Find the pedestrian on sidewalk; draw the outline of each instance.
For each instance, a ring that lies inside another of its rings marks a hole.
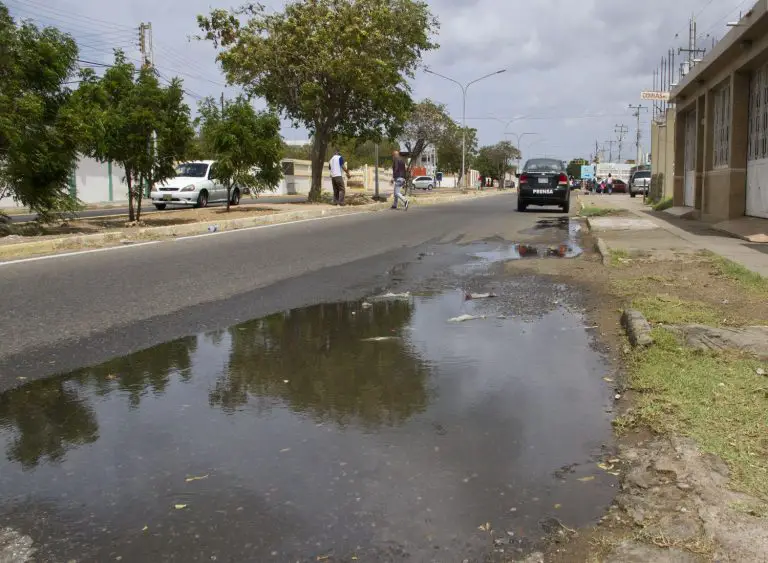
[[[398,201],[402,201],[406,211],[409,207],[409,200],[402,195],[401,192],[404,188],[407,174],[405,161],[401,156],[398,150],[392,152],[393,160],[392,176],[393,190],[393,200],[392,209],[397,209]]]
[[[333,204],[335,205],[344,206],[345,192],[345,186],[343,176],[345,172],[348,179],[352,176],[351,175],[343,158],[339,150],[336,150],[329,162],[329,166],[331,177],[333,192]]]
[[[609,195],[612,194],[613,186],[613,180],[612,175],[613,174],[609,173],[607,178],[606,185],[608,192],[607,192]]]

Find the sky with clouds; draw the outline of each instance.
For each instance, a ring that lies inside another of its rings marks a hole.
[[[524,158],[547,155],[565,159],[591,156],[597,140],[600,144],[616,139],[615,125],[626,124],[629,128],[621,158],[634,158],[635,121],[627,105],[640,103],[639,92],[653,86],[653,73],[670,48],[687,47],[689,18],[695,14],[700,47],[709,47],[727,32],[725,24],[753,6],[754,0],[504,0],[427,0],[441,24],[436,38],[441,48],[426,55],[424,62],[431,70],[464,83],[504,68],[505,72],[472,85],[468,91],[466,111],[467,124],[478,129],[481,144],[490,144],[505,138],[515,142],[522,133],[521,145]],[[215,61],[215,51],[210,44],[188,40],[197,30],[195,16],[213,8],[238,6],[239,0],[58,0],[3,0],[14,17],[30,19],[42,25],[54,25],[72,34],[80,44],[82,61],[109,63],[113,48],[119,47],[138,61],[138,24],[151,21],[154,41],[154,61],[162,77],[181,76],[193,107],[197,98],[229,91]],[[446,105],[453,119],[461,120],[462,94],[458,85],[421,71],[412,85],[415,99],[430,98]],[[288,140],[306,139],[306,133],[286,125],[281,133]],[[641,119],[644,150],[648,150],[649,111]],[[281,0],[261,0],[266,6],[279,10],[285,3]]]

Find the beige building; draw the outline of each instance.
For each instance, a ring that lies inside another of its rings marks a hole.
[[[747,216],[768,218],[768,0],[759,0],[706,56],[701,62],[697,63],[672,91],[670,101],[675,104],[676,118],[674,125],[674,205],[692,207],[702,220],[721,221]]]

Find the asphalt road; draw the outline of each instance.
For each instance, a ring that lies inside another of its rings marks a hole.
[[[394,264],[411,260],[428,245],[447,241],[471,241],[497,237],[512,241],[525,240],[520,232],[529,229],[540,216],[557,217],[562,214],[537,208],[524,214],[515,212],[516,196],[510,192],[470,201],[375,213],[365,213],[196,237],[0,266],[0,310],[5,311],[0,327],[0,390],[45,376],[66,372],[186,335],[224,327],[276,311],[324,301],[359,297],[371,290]]]
[[[127,216],[129,211],[127,207],[117,207],[113,208],[104,208],[83,210],[76,214],[78,218],[109,217],[125,215]],[[302,201],[307,198],[302,195],[297,196],[262,196],[255,200],[251,200],[248,196],[244,197],[243,202],[245,204],[254,202],[279,204],[280,203],[293,203]],[[33,221],[37,219],[37,214],[22,214],[20,215],[10,215],[11,222],[20,223]],[[142,213],[153,213],[157,212],[153,205],[145,203],[142,207]]]

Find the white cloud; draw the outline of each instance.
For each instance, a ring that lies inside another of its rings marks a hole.
[[[701,42],[708,47],[713,36],[723,36],[725,21],[750,5],[739,0],[649,0],[643,3],[625,0],[427,0],[442,24],[437,38],[442,48],[426,56],[425,65],[462,83],[504,67],[508,72],[471,86],[467,101],[467,114],[468,124],[478,128],[481,143],[492,143],[503,138],[504,123],[515,116],[526,115],[532,118],[509,125],[508,132],[534,131],[545,140],[536,144],[535,151],[550,150],[563,158],[590,155],[595,142],[614,137],[614,124],[625,123],[631,128],[629,137],[634,138],[634,120],[626,105],[639,103],[639,92],[652,86],[652,73],[668,49],[686,45],[689,15],[696,12]],[[142,21],[152,21],[157,65],[166,76],[182,75],[187,89],[197,95],[220,95],[225,80],[215,64],[215,51],[210,44],[187,40],[197,31],[195,15],[210,11],[212,0],[113,0],[108,3],[98,0],[5,0],[13,15],[30,17],[70,30],[83,45],[82,57],[108,63],[112,46],[124,47],[132,57],[138,57],[135,41],[139,33],[132,31]],[[461,119],[461,92],[456,85],[421,72],[413,83],[416,98],[428,97],[446,104],[455,120]],[[284,137],[301,138],[304,133],[291,131],[286,124]],[[281,0],[266,0],[265,4],[279,10],[283,4]],[[227,8],[240,3],[235,0],[218,4]],[[646,139],[649,115],[643,118]]]

